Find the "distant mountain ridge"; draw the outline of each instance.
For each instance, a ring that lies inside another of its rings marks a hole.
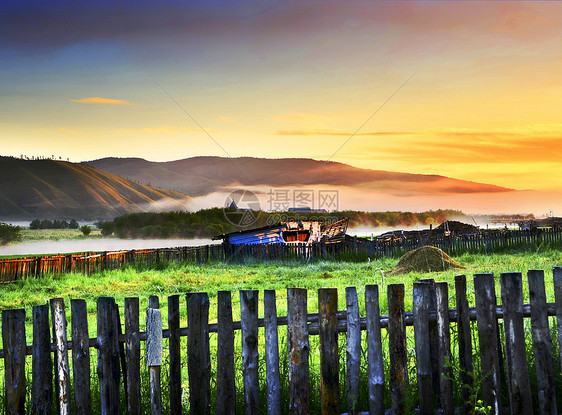
[[[125,213],[154,210],[158,210],[160,206],[166,210],[184,210],[187,197],[176,192],[143,185],[82,164],[51,160],[27,160],[0,156],[0,219],[27,219],[38,218],[61,219],[69,218],[84,219],[108,219]]]
[[[300,186],[317,185],[346,186],[373,191],[395,194],[405,193],[409,194],[450,193],[462,194],[469,193],[492,193],[512,191],[514,189],[433,175],[414,174],[357,168],[346,164],[331,161],[327,162],[303,158],[289,158],[271,159],[247,157],[231,158],[208,156],[202,156],[166,162],[153,162],[140,158],[104,158],[83,163],[97,169],[148,184],[169,189],[192,196],[198,196],[208,194],[229,186]]]

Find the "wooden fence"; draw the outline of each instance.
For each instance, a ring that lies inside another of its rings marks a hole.
[[[406,252],[428,244],[438,247],[450,255],[457,255],[469,251],[491,252],[505,248],[519,248],[527,246],[536,246],[544,243],[554,245],[562,245],[562,230],[546,230],[539,233],[534,233],[522,231],[492,232],[461,237],[446,237],[429,240],[422,238],[398,239],[386,241],[361,239],[355,237],[340,243],[305,245],[270,244],[256,245],[208,245],[204,246],[89,253],[58,255],[40,257],[0,260],[0,282],[8,282],[26,278],[39,278],[47,274],[59,274],[73,272],[88,274],[117,268],[129,264],[153,264],[161,262],[182,261],[190,261],[198,263],[205,263],[211,261],[235,261],[245,258],[254,258],[260,260],[269,260],[299,258],[303,259],[322,258],[330,259],[377,258],[401,255]]]
[[[168,327],[164,330],[158,297],[151,297],[146,312],[146,331],[140,332],[139,298],[125,298],[123,328],[118,306],[113,298],[103,296],[97,300],[97,338],[88,337],[87,303],[83,300],[71,300],[71,330],[67,330],[66,308],[63,299],[51,299],[49,305],[33,306],[33,343],[26,345],[26,315],[23,309],[2,311],[2,329],[5,388],[5,414],[23,414],[26,407],[26,389],[31,388],[31,412],[48,414],[54,405],[62,413],[89,414],[92,410],[90,348],[96,348],[100,413],[117,415],[125,406],[129,414],[141,414],[141,390],[149,394],[151,414],[162,413],[162,370],[167,371],[170,414],[182,413],[182,394],[188,397],[190,414],[234,413],[236,408],[235,355],[241,352],[245,414],[310,413],[309,360],[320,359],[320,411],[324,414],[340,414],[340,388],[345,387],[348,413],[384,414],[387,405],[396,414],[404,414],[415,405],[422,414],[434,413],[438,407],[447,415],[459,409],[463,414],[474,413],[476,398],[480,398],[496,413],[529,414],[557,414],[555,375],[561,369],[554,366],[553,337],[558,340],[555,349],[562,353],[562,267],[554,267],[553,272],[555,303],[547,303],[543,270],[529,270],[527,276],[530,304],[524,304],[522,273],[501,273],[501,307],[497,303],[494,274],[474,274],[474,307],[468,303],[466,276],[457,274],[454,287],[455,309],[449,307],[449,286],[446,282],[421,281],[413,284],[412,312],[406,312],[404,284],[391,284],[387,288],[388,315],[381,315],[378,285],[367,285],[364,290],[365,316],[361,316],[356,287],[345,288],[345,309],[339,310],[337,289],[318,289],[318,313],[309,314],[307,305],[308,294],[306,289],[292,288],[287,289],[286,316],[278,316],[275,290],[263,291],[263,318],[259,317],[259,292],[252,290],[239,291],[241,321],[234,321],[231,291],[219,291],[217,299],[217,323],[209,324],[210,301],[206,292],[186,294],[187,326],[181,327],[180,295],[167,297]],[[346,380],[340,378],[341,347],[337,336],[346,332],[345,351]],[[533,349],[536,391],[532,394],[526,346]],[[141,387],[141,342],[146,342],[143,362],[148,368],[148,387]],[[286,326],[287,350],[279,348],[280,326]],[[182,388],[182,359],[187,359],[188,387]],[[265,380],[260,386],[260,352],[265,354]],[[27,384],[26,355],[31,355],[31,385]],[[216,333],[215,355],[211,358],[210,333]],[[280,364],[283,360],[287,366],[287,378],[280,378]],[[319,349],[311,349],[310,336],[318,336]],[[216,402],[211,408],[211,384],[216,385]],[[167,359],[163,359],[163,338],[168,338]],[[241,345],[235,345],[235,331],[241,331]],[[287,385],[287,402],[282,401],[283,385]],[[557,316],[551,329],[548,316]],[[415,356],[408,350],[413,340]],[[472,353],[477,339],[479,352]],[[407,398],[414,387],[414,400]],[[359,395],[369,396],[363,404]],[[507,382],[507,393],[502,386],[502,380]],[[58,400],[53,402],[53,389]],[[260,389],[268,391],[260,396]]]

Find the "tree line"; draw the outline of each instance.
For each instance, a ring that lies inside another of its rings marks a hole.
[[[238,226],[236,221],[237,215],[243,213],[234,209],[211,208],[193,212],[188,212],[134,213],[121,216],[111,221],[105,221],[96,223],[102,234],[106,236],[115,235],[121,238],[206,238],[241,230],[261,227],[275,224],[281,221],[298,220],[320,220],[331,222],[348,217],[350,221],[349,227],[363,226],[376,228],[383,226],[395,227],[400,226],[407,227],[417,225],[438,225],[446,220],[465,216],[461,211],[453,210],[440,210],[420,212],[377,212],[345,211],[325,213],[268,212],[258,211],[248,212],[255,220],[249,225],[245,227]]]
[[[38,219],[34,219],[29,226],[30,229],[79,229],[79,224],[75,219],[71,219],[68,223],[66,220],[59,221],[61,220],[54,220],[52,221],[48,219],[44,219],[42,220]]]

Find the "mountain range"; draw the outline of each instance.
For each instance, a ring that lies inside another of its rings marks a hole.
[[[433,198],[444,195],[501,195],[513,193],[512,189],[435,175],[413,174],[356,168],[346,164],[297,158],[271,159],[246,157],[234,158],[212,157],[198,157],[166,162],[153,162],[138,158],[106,158],[80,163],[51,160],[27,160],[10,157],[0,157],[0,220],[42,218],[109,219],[129,212],[195,209],[194,198],[203,196],[204,204],[198,207],[210,207],[220,205],[224,198],[210,202],[209,195],[225,193],[240,187],[252,189],[275,188],[290,188],[318,186],[350,189],[364,197],[376,194],[400,200],[414,196]],[[409,206],[404,206],[401,210],[416,210]],[[389,207],[381,210],[392,210],[395,206]]]

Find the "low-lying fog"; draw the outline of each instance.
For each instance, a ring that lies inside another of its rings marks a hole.
[[[44,241],[28,242],[0,247],[0,256],[9,255],[19,255],[24,256],[63,253],[117,251],[122,250],[168,248],[186,246],[196,246],[220,243],[222,241],[213,241],[209,239],[120,239],[106,238],[104,239],[64,240],[56,241]]]

